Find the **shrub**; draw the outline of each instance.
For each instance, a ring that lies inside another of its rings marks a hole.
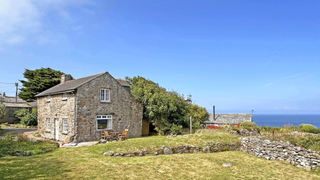
[[[16,116],[17,117],[21,120],[21,124],[27,126],[33,126],[37,125],[37,111],[36,109],[32,109],[32,110],[31,114],[30,111],[27,109],[20,109],[15,112]]]
[[[269,126],[262,126],[261,129],[261,131],[270,131],[271,129],[271,127]]]
[[[171,134],[181,134],[182,126],[183,125],[180,125],[172,124],[170,131]]]
[[[232,130],[237,131],[235,132],[240,133],[240,129],[236,127],[233,127]]]
[[[269,130],[272,131],[280,131],[281,128],[279,127],[273,127]]]
[[[320,148],[320,139],[319,135],[318,137],[314,137],[310,136],[312,137],[308,137],[304,139],[303,138],[300,142],[300,146],[301,145],[306,148],[308,149],[319,150]]]
[[[242,126],[252,127],[257,126],[255,122],[248,121],[244,121],[239,124]]]
[[[241,127],[248,130],[249,131],[251,131],[252,128],[247,126],[243,126],[245,127]]]
[[[299,127],[300,131],[310,133],[318,133],[318,130],[316,126],[309,124],[300,124]]]

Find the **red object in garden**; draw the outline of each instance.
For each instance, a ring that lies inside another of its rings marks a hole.
[[[206,127],[209,129],[222,129],[222,127],[212,125],[210,126]]]
[[[64,146],[65,143],[62,143],[61,146]]]
[[[238,129],[240,126],[240,124],[237,124]]]

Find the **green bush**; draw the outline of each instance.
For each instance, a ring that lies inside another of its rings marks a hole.
[[[173,124],[172,125],[170,129],[170,133],[173,134],[178,134],[176,135],[181,134],[182,126],[183,125],[179,125]]]
[[[273,127],[269,130],[272,131],[280,131],[281,128],[279,127]]]
[[[246,126],[242,127],[242,128],[249,130],[247,131],[251,131],[251,127]]]
[[[237,131],[235,132],[240,133],[240,129],[236,127],[233,127],[232,130]]]
[[[29,109],[20,109],[15,112],[17,118],[18,118],[22,121],[20,122],[22,125],[29,126],[36,126],[37,124],[37,111],[36,109],[32,109],[32,112],[30,113]]]
[[[239,124],[242,126],[252,127],[257,126],[255,122],[248,121],[244,121]]]
[[[310,133],[318,133],[318,130],[316,126],[309,124],[300,124],[299,127],[300,131]]]
[[[303,138],[300,142],[300,146],[301,145],[306,148],[309,149],[316,150],[320,150],[320,138],[319,136],[315,137],[310,136],[312,137],[308,137],[304,139]]]
[[[261,129],[261,131],[270,131],[271,129],[271,127],[269,126],[262,126]]]

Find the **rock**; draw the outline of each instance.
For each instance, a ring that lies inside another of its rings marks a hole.
[[[210,146],[208,146],[203,149],[203,153],[210,153]]]
[[[305,169],[309,171],[311,170],[311,166],[306,166]]]
[[[171,148],[166,147],[164,150],[164,154],[172,154],[173,152]]]
[[[120,153],[115,153],[114,156],[120,156]]]
[[[23,156],[26,156],[26,152],[24,150],[23,152]]]
[[[107,141],[103,139],[99,141],[101,142],[99,143],[106,143]]]
[[[16,153],[16,156],[20,156],[21,154],[20,153]]]
[[[113,156],[114,154],[114,152],[113,151],[109,151],[102,154],[104,155]]]
[[[31,152],[27,151],[26,154],[27,156],[31,156],[33,154]]]
[[[194,153],[198,153],[200,151],[198,149],[194,149],[193,152]]]
[[[266,156],[265,159],[270,160],[270,157],[268,156]]]
[[[126,155],[126,157],[132,157],[131,154],[127,154],[129,155]]]
[[[144,151],[141,151],[139,154],[139,156],[145,156]]]
[[[157,152],[156,150],[155,155],[159,155],[160,154],[158,150]]]
[[[231,167],[233,165],[230,163],[225,163],[221,166],[226,167]]]

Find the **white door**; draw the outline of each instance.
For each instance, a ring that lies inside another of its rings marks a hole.
[[[58,119],[55,119],[55,140],[59,140],[59,123]]]

